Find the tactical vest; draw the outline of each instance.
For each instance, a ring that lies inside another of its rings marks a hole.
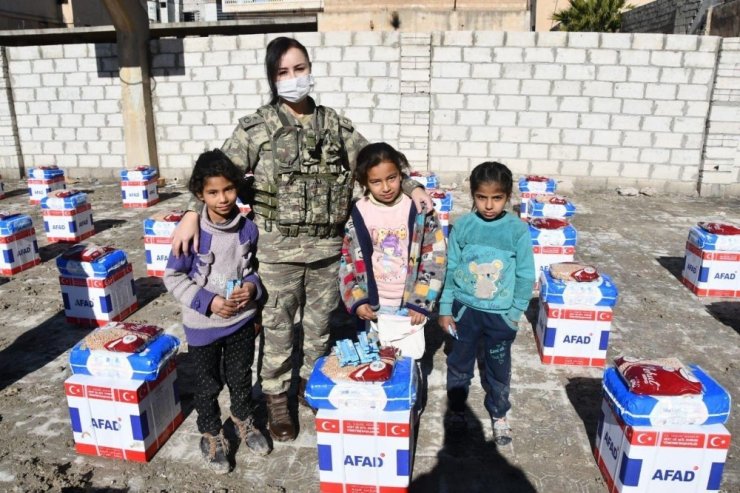
[[[346,150],[341,136],[340,119],[334,110],[319,106],[310,126],[306,127],[294,126],[285,114],[274,106],[265,105],[256,112],[263,118],[270,139],[268,144],[271,148],[273,161],[273,179],[255,183],[254,212],[263,218],[263,226],[268,233],[274,226],[285,236],[304,234],[311,236],[333,236],[347,220],[352,190],[352,175],[348,165]],[[348,120],[343,120],[349,126]]]

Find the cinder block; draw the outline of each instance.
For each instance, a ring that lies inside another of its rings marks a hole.
[[[544,144],[536,144],[530,143],[525,145],[520,146],[520,152],[519,157],[529,159],[548,159],[548,146]]]
[[[567,46],[567,32],[541,32],[537,34],[536,40],[537,46],[544,47],[548,47],[561,48]]]
[[[681,168],[680,166],[656,164],[651,166],[651,171],[649,176],[651,179],[662,180],[675,180],[679,179]]]
[[[590,99],[587,97],[576,97],[566,96],[561,98],[560,105],[560,111],[567,112],[587,112],[591,109],[589,108]]]
[[[49,59],[64,58],[63,45],[46,45],[41,47],[41,58],[51,58]]]
[[[613,81],[618,82],[627,80],[627,67],[621,66],[597,66],[596,69],[596,79],[603,81]]]
[[[580,96],[582,89],[582,81],[577,81],[561,80],[555,79],[553,83],[552,95],[559,96]]]
[[[578,48],[588,48],[599,47],[600,43],[600,33],[582,32],[569,32],[568,37],[568,46]]]
[[[453,71],[452,67],[448,67],[447,69],[454,73],[459,75],[464,78],[472,66],[472,77],[477,78],[483,78],[492,79],[501,77],[502,66],[501,64],[487,63],[485,64],[474,64],[470,65],[466,64],[455,64],[458,65],[465,65],[465,70],[460,72]]]
[[[644,116],[642,123],[642,129],[655,132],[671,132],[671,125],[674,119],[670,117],[658,116]]]
[[[431,141],[429,145],[429,154],[436,156],[458,156],[458,146],[457,142],[439,141]]]
[[[623,138],[622,145],[628,147],[633,147],[644,148],[652,146],[652,135],[650,132],[640,131],[626,131]]]
[[[582,113],[580,116],[580,127],[586,129],[609,129],[610,116],[608,114],[586,113]]]
[[[703,133],[705,124],[704,118],[692,117],[680,117],[674,119],[673,130],[674,132],[695,133]]]
[[[520,94],[519,88],[522,81],[513,79],[511,80],[499,79],[490,81],[491,86],[490,93],[493,94],[500,94],[515,95]]]
[[[515,32],[511,31],[506,33],[506,37],[505,42],[507,46],[524,47],[532,47],[536,45],[536,32]]]
[[[581,93],[585,96],[606,97],[611,97],[613,94],[613,90],[614,84],[610,82],[602,81],[583,81],[583,93]]]
[[[523,80],[521,86],[521,91],[522,95],[537,95],[546,96],[550,94],[551,82],[546,80]]]
[[[650,174],[650,170],[651,166],[646,164],[642,162],[636,163],[623,163],[619,175],[620,177],[637,178],[647,178]]]
[[[445,31],[442,37],[442,44],[446,46],[471,46],[473,43],[473,31]]]
[[[612,115],[612,124],[611,128],[621,130],[632,130],[636,131],[640,129],[641,116],[619,115]]]
[[[529,96],[529,102],[528,107],[530,110],[541,111],[558,111],[558,98],[554,96]],[[527,82],[539,82],[537,81],[523,81],[523,85]],[[523,90],[522,92],[526,94]]]
[[[565,66],[561,64],[538,64],[534,66],[534,79],[556,80],[554,81],[562,80]]]
[[[493,49],[495,62],[500,63],[522,63],[524,60],[523,54],[524,50],[522,48],[514,47],[498,47]]]
[[[523,128],[502,128],[500,132],[502,142],[512,142],[527,143],[529,140],[529,129]]]
[[[590,63],[597,65],[616,65],[618,61],[617,51],[613,50],[597,49],[587,49],[588,55],[588,59]]]
[[[620,140],[622,136],[622,132],[613,130],[594,130],[592,137],[592,142],[594,145],[609,146],[615,146],[620,145]]]
[[[621,50],[619,53],[619,64],[630,67],[641,66],[649,65],[650,61],[650,51],[634,50]]]
[[[524,51],[524,61],[528,63],[551,63],[555,62],[555,51],[551,48],[529,48]]]
[[[689,68],[709,68],[714,67],[716,59],[713,52],[688,52],[684,54],[683,61],[683,66]]]
[[[694,165],[698,166],[701,162],[701,150],[696,150],[673,149],[666,152],[670,152],[670,163],[676,165]]]
[[[489,155],[491,159],[512,158],[516,158],[519,154],[519,144],[515,143],[501,142],[489,142]]]
[[[9,46],[7,52],[7,57],[10,62],[17,60],[35,60],[41,58],[41,53],[40,46]]]
[[[682,59],[683,54],[682,52],[661,50],[659,51],[653,51],[651,54],[651,64],[656,66],[667,67],[680,67]]]
[[[570,63],[574,64],[585,63],[587,54],[586,50],[582,49],[564,48],[556,50],[555,57],[555,61],[558,63]]]
[[[54,60],[50,59],[42,59],[38,60],[31,61],[31,72],[39,74],[44,73],[51,73],[55,72]],[[19,73],[24,73],[22,72],[16,72]],[[10,73],[15,73],[14,71]]]
[[[707,51],[714,52],[718,50],[721,42],[723,38],[715,36],[700,36],[698,50],[703,52]]]
[[[515,126],[516,123],[517,113],[516,111],[489,111],[487,114],[487,125],[494,127]]]
[[[503,78],[508,79],[530,79],[532,76],[533,68],[533,64],[526,64],[511,63],[503,65]]]
[[[546,112],[526,111],[518,114],[518,118],[517,125],[522,127],[537,128],[543,128],[547,126],[547,118],[548,114]]]
[[[466,96],[465,109],[470,110],[491,110],[495,108],[496,98],[494,95],[484,94],[486,95],[470,95]],[[458,114],[460,121],[470,125],[479,124],[483,125],[485,122],[485,111],[459,111]],[[475,118],[476,124],[466,119],[471,118],[471,117]]]
[[[631,48],[632,36],[630,33],[601,33],[601,47],[606,48],[623,50]]]
[[[674,84],[669,84],[649,83],[646,85],[645,98],[659,100],[676,100],[677,86]]]
[[[662,50],[664,45],[666,36],[664,34],[644,33],[633,33],[632,48],[640,50]]]
[[[697,100],[708,100],[710,96],[710,89],[707,85],[695,84],[680,84],[678,87],[677,99],[682,100],[696,101]]]
[[[565,129],[562,131],[563,143],[568,144],[582,145],[586,145],[590,144],[591,131],[583,129]]]
[[[578,127],[578,113],[552,113],[550,117],[549,127],[560,128],[571,128],[573,129]]]
[[[473,33],[473,46],[498,47],[504,45],[504,41],[505,33],[501,32],[487,31],[477,31]]]
[[[219,66],[217,73],[217,80],[234,80],[239,81],[244,78],[244,71],[242,66],[236,65],[234,66]],[[213,80],[212,78],[207,80]]]
[[[462,49],[462,60],[466,62],[473,63],[491,63],[493,60],[493,52],[491,48],[469,47]]]
[[[523,96],[509,96],[505,97],[497,98],[497,110],[507,110],[522,111],[526,110],[527,106],[527,98]]]
[[[596,77],[596,67],[589,65],[567,65],[565,68],[565,80],[594,80]]]

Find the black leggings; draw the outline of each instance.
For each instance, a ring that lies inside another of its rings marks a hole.
[[[195,368],[195,381],[194,406],[197,412],[197,426],[200,433],[218,434],[222,427],[218,397],[224,383],[221,377],[221,364],[223,360],[223,375],[230,392],[231,403],[230,410],[232,415],[243,421],[252,414],[252,365],[254,357],[255,343],[254,323],[250,321],[234,333],[205,346],[188,346]]]

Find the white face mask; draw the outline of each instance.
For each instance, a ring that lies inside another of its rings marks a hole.
[[[314,84],[314,79],[312,74],[291,79],[278,81],[275,83],[278,95],[278,96],[291,103],[297,103],[306,98]]]

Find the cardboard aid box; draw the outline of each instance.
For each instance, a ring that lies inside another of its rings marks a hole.
[[[548,218],[535,218],[528,221],[535,263],[535,271],[536,281],[534,287],[535,292],[540,289],[540,274],[549,268],[549,264],[573,261],[577,242],[577,232],[574,227],[564,220]]]
[[[178,391],[175,361],[172,357],[155,381],[109,379],[79,374],[74,374],[64,382],[76,451],[81,454],[144,462],[149,461],[179,426],[183,420]]]
[[[341,373],[342,369],[353,369],[358,367],[339,367],[336,356],[331,355],[318,359],[306,388],[306,398],[311,406],[318,409],[316,417],[317,442],[319,462],[320,492],[328,493],[404,492],[408,490],[413,462],[413,425],[416,415],[415,407],[418,382],[416,366],[412,358],[402,358],[396,361],[390,379],[384,382],[359,382],[331,376]]]
[[[569,219],[575,215],[576,209],[574,204],[563,197],[560,196],[547,194],[543,195],[536,194],[528,201],[527,213],[529,217],[535,218],[539,217],[546,218]]]
[[[544,270],[540,276],[540,310],[536,327],[536,339],[541,361],[546,364],[588,366],[604,367],[611,325],[613,317],[612,308],[616,303],[618,291],[608,275],[600,273],[597,279],[589,282],[565,281],[553,278],[548,270]]]
[[[612,410],[609,399],[605,398],[602,402],[594,449],[594,455],[610,492],[678,493],[719,491],[724,467],[731,439],[730,434],[723,424],[699,425],[680,425],[656,427],[626,425]]]
[[[29,216],[21,214],[6,214],[0,211],[0,251],[2,255],[0,259],[0,275],[9,276],[28,269],[40,263],[38,247],[32,220]]]
[[[52,166],[43,166],[32,168],[28,171],[28,177],[27,182],[30,198],[30,204],[40,204],[42,199],[48,195],[52,191],[66,188],[64,171],[53,164]]]
[[[531,200],[538,195],[553,195],[556,190],[556,184],[555,180],[544,176],[529,175],[520,178],[518,182],[519,194],[520,198],[519,211],[520,218],[524,220],[528,219],[530,207],[529,206]]]
[[[44,228],[49,242],[79,242],[95,234],[91,205],[87,201],[87,194],[73,189],[71,190],[57,190],[51,192],[41,200],[42,215],[44,220]]]
[[[123,205],[126,208],[146,208],[159,202],[157,183],[157,171],[154,167],[141,166],[134,169],[125,169],[120,171],[121,181],[121,189]]]
[[[124,319],[138,308],[132,271],[132,267],[128,262],[125,252],[108,247],[99,247],[95,245],[77,244],[57,258],[57,266],[60,272],[61,290],[67,321],[84,326],[102,326],[112,321],[119,321]]]
[[[414,179],[423,185],[427,189],[435,189],[439,187],[439,182],[438,178],[434,172],[430,172],[410,171],[409,177]]]
[[[413,416],[411,410],[385,411],[377,409],[345,408],[337,410],[319,409],[315,419],[317,435],[318,459],[321,493],[332,493],[407,492],[409,486],[413,462]]]
[[[145,253],[147,269],[147,275],[152,276],[163,277],[171,249],[171,236],[182,218],[184,211],[179,210],[157,213],[156,215],[144,220],[144,233]]]
[[[700,226],[693,226],[690,230],[686,246],[685,263],[682,275],[683,283],[698,296],[740,298],[740,234],[728,235],[711,233]]]
[[[237,199],[236,204],[239,210],[241,215],[247,216],[251,213],[252,209],[250,205],[243,203],[237,196]]]

